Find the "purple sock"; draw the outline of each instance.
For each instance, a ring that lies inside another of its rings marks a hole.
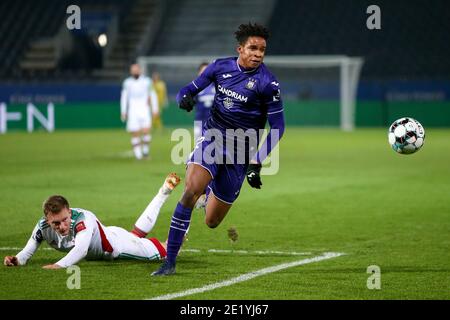
[[[177,255],[182,244],[185,233],[189,226],[192,210],[193,209],[184,207],[181,203],[178,203],[174,213],[172,217],[171,224],[168,237],[167,252],[167,259],[170,264],[175,264]]]

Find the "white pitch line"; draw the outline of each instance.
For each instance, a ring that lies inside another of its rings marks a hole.
[[[212,253],[221,253],[242,254],[246,254],[267,255],[292,255],[297,256],[306,255],[310,255],[313,253],[309,252],[300,252],[278,251],[274,251],[270,250],[266,251],[259,250],[255,251],[241,250],[233,250],[213,249],[208,249],[207,252]],[[182,252],[199,253],[203,251],[199,249],[181,249]]]
[[[18,247],[0,247],[0,251],[4,251],[17,250],[21,250],[24,248]],[[50,248],[40,248],[40,250],[54,250],[56,249]]]
[[[213,249],[209,249],[208,252],[215,253],[228,253],[247,254],[268,255],[274,255],[272,254],[279,255],[309,255],[312,253],[310,252],[294,252],[274,251],[257,251],[237,250],[229,250]]]
[[[159,296],[145,300],[169,300],[213,290],[223,287],[234,285],[234,284],[250,280],[257,277],[289,268],[298,266],[330,259],[338,257],[344,255],[344,253],[329,252],[321,254],[323,255],[310,258],[282,264],[258,270],[235,277],[221,282],[215,283],[198,288],[190,289],[185,291]]]
[[[246,254],[267,255],[292,255],[297,256],[306,255],[310,255],[313,253],[309,252],[300,252],[278,251],[274,251],[270,250],[266,251],[259,250],[255,251],[239,250],[233,250],[213,249],[208,249],[207,252],[212,253],[221,253],[242,254]],[[199,249],[181,249],[182,252],[199,253],[203,251]]]

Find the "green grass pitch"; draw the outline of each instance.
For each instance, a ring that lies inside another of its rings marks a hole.
[[[0,299],[145,299],[217,283],[253,271],[320,255],[324,252],[343,252],[344,256],[290,268],[210,291],[183,297],[182,299],[450,299],[450,130],[428,129],[424,147],[418,153],[406,156],[397,154],[388,146],[386,129],[359,129],[350,134],[333,129],[288,128],[280,146],[281,165],[278,175],[264,177],[262,190],[251,189],[245,181],[239,198],[221,225],[211,230],[204,223],[203,212],[194,212],[188,241],[178,259],[177,274],[171,277],[154,278],[149,275],[159,266],[159,262],[126,261],[102,262],[81,261],[81,289],[69,290],[65,284],[70,275],[64,270],[42,270],[42,265],[56,262],[64,253],[40,249],[27,266],[15,268],[0,267]],[[48,195],[57,193],[65,195],[73,206],[92,210],[105,225],[115,225],[129,229],[158,189],[167,173],[174,171],[184,176],[184,166],[171,164],[170,152],[175,143],[170,141],[170,129],[153,135],[152,160],[138,162],[122,155],[130,149],[129,136],[123,130],[58,131],[54,134],[14,132],[0,136],[0,253],[4,256],[18,253],[11,247],[23,247],[41,213],[40,204]],[[179,186],[174,192],[162,210],[152,234],[163,241],[166,237],[172,211],[184,188]],[[367,268],[372,264],[381,268],[381,290],[367,289]],[[227,235],[228,227],[235,227],[240,235],[238,241],[232,244]],[[281,251],[287,254],[258,254],[254,251]],[[305,256],[293,256],[288,252],[306,252]],[[225,252],[208,252],[209,249],[232,250]]]

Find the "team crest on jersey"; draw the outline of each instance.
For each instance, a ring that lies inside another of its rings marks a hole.
[[[232,108],[234,104],[233,100],[231,98],[227,97],[226,97],[223,102],[224,106],[228,109]]]
[[[249,79],[249,80],[246,85],[246,88],[250,90],[253,90],[255,86],[256,80],[252,79]]]

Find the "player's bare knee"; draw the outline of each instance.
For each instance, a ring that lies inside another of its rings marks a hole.
[[[208,227],[213,229],[217,227],[220,223],[221,222],[216,219],[207,218],[205,219],[205,223],[206,223]]]

